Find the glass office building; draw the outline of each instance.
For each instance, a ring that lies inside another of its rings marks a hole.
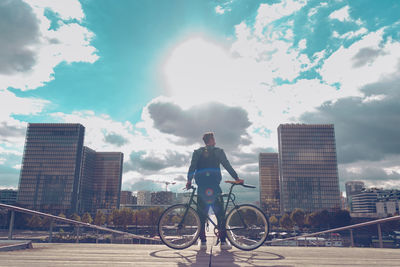
[[[82,160],[81,176],[80,185],[80,190],[79,194],[80,204],[79,210],[81,213],[85,211],[90,212],[95,212],[94,208],[93,200],[95,193],[93,186],[94,180],[94,174],[96,166],[96,151],[91,149],[88,147],[84,146]]]
[[[92,200],[93,210],[102,209],[114,209],[119,208],[120,204],[120,197],[122,177],[123,159],[123,153],[119,152],[96,152],[96,156],[94,173],[93,180],[93,190],[94,192]]]
[[[264,211],[268,214],[280,214],[280,209],[279,194],[280,196],[279,187],[279,178],[278,157],[278,153],[259,153],[259,177],[260,199],[260,205]]]
[[[332,124],[309,125],[303,124],[283,124],[278,127],[279,157],[279,175],[281,212],[290,212],[296,208],[300,208],[307,212],[311,212],[326,209],[330,210],[340,208],[340,196],[338,176],[334,128]]]
[[[81,177],[80,204],[80,212],[82,213],[86,211],[93,213],[95,213],[97,209],[118,209],[120,204],[120,198],[122,174],[123,158],[123,153],[119,152],[97,152],[87,147],[84,147],[82,164]]]
[[[55,214],[77,212],[79,183],[85,128],[80,124],[52,123],[29,123],[27,129],[26,138],[21,170],[17,200],[18,204],[30,209],[38,210]]]
[[[350,181],[345,183],[346,193],[347,201],[351,211],[353,210],[352,205],[352,198],[353,196],[361,193],[365,187],[365,186],[364,182],[360,181]]]
[[[112,209],[119,208],[123,161],[123,154],[119,152],[98,152],[83,146],[85,128],[80,124],[54,123],[29,123],[27,130],[25,147],[21,170],[17,203],[24,207],[58,215],[60,213],[68,214],[90,212],[95,213],[97,209]]]

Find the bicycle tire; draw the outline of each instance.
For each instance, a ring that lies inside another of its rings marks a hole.
[[[242,250],[254,250],[263,245],[268,236],[269,230],[269,223],[268,219],[261,209],[253,205],[247,204],[237,206],[231,210],[226,218],[226,235],[231,244],[236,247]]]
[[[197,213],[192,207],[188,207],[188,205],[182,204],[178,204],[169,207],[162,213],[159,219],[158,224],[158,233],[161,240],[164,244],[171,248],[176,249],[184,249],[190,247],[194,243],[195,243],[199,236],[201,227],[199,215]],[[185,215],[186,209],[187,210],[186,217]],[[183,221],[184,215],[185,217]]]

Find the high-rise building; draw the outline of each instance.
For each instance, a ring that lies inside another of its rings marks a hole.
[[[0,190],[0,203],[11,205],[15,205],[17,198],[17,190],[7,189],[2,189],[4,190]]]
[[[366,189],[368,190],[364,190],[360,193],[352,196],[352,212],[355,213],[376,213],[376,204],[378,199],[378,195],[380,192],[380,190],[374,189]]]
[[[149,191],[138,191],[137,194],[137,205],[143,206],[147,205],[151,205],[151,192]]]
[[[84,146],[83,151],[81,173],[80,186],[80,190],[79,194],[80,198],[80,205],[79,209],[80,213],[86,212],[95,213],[94,196],[96,193],[93,186],[95,177],[96,159],[96,151]]]
[[[320,124],[316,125],[296,124],[283,124],[278,127],[279,155],[279,176],[281,213],[286,212],[290,212],[296,208],[300,208],[308,212],[326,209],[335,209],[340,208],[340,196],[338,176],[334,128],[333,124]]]
[[[19,184],[19,189],[17,203],[28,208],[56,214],[62,213],[67,214],[73,213],[94,212],[98,209],[111,209],[119,207],[122,172],[123,154],[119,152],[97,152],[83,145],[85,128],[80,124],[52,123],[30,123],[28,126]]]
[[[157,192],[152,192],[151,195],[151,204],[154,205],[171,205],[173,202],[173,193],[169,191],[159,191]]]
[[[134,204],[133,202],[134,198],[132,194],[132,191],[121,191],[120,201],[120,205],[129,205]]]
[[[360,194],[365,187],[365,186],[364,182],[360,181],[349,181],[345,183],[346,193],[347,201],[351,211],[353,211],[352,204],[352,197],[355,195]]]
[[[77,212],[79,183],[85,129],[81,124],[51,123],[29,123],[27,129],[24,152],[21,169],[17,202],[27,208],[58,214],[59,213],[66,213]]]
[[[260,206],[269,214],[280,214],[279,189],[279,176],[278,157],[278,153],[259,153],[259,177],[260,199]]]
[[[80,212],[88,211],[89,212],[95,213],[97,209],[118,209],[120,204],[120,198],[122,174],[123,158],[123,154],[120,152],[97,152],[87,147],[84,147],[81,175],[81,186],[80,195],[81,205]]]
[[[93,189],[95,193],[93,196],[93,200],[94,210],[101,209],[114,209],[119,208],[120,204],[120,197],[122,177],[123,159],[123,153],[119,152],[96,152],[96,157],[94,174],[93,185]]]
[[[174,204],[183,204],[181,203],[185,204],[189,202],[191,195],[191,193],[189,192],[185,192],[183,193],[176,193],[175,197],[174,201],[173,199]]]

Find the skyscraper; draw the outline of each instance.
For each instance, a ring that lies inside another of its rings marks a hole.
[[[340,208],[340,195],[338,177],[334,127],[332,124],[311,125],[301,124],[283,124],[278,127],[279,155],[279,169],[281,212],[291,212],[294,208],[299,208],[309,212],[326,209],[333,209]]]
[[[346,193],[347,201],[350,208],[350,211],[353,211],[352,202],[352,197],[355,195],[360,194],[365,187],[365,186],[364,182],[360,181],[349,181],[345,183]]]
[[[123,154],[119,152],[97,152],[85,146],[84,148],[81,173],[80,208],[81,213],[85,211],[95,213],[97,209],[114,209],[119,208],[122,174]]]
[[[278,153],[259,153],[259,177],[260,199],[260,204],[263,209],[269,214],[280,214],[279,189],[279,178],[278,157]]]
[[[34,123],[29,123],[27,129],[24,152],[21,169],[17,202],[25,207],[46,212],[57,213],[68,213],[77,211],[78,203],[78,194],[84,135],[85,128],[80,124]]]
[[[122,172],[123,154],[119,152],[97,152],[83,145],[85,128],[79,124],[70,124],[60,123],[56,124],[46,123],[30,123],[28,126],[19,184],[19,189],[17,203],[28,208],[55,214],[63,213],[68,214],[73,213],[94,212],[98,209],[111,209],[119,207]]]
[[[112,209],[119,208],[120,202],[120,197],[122,177],[123,159],[123,153],[119,152],[96,152],[96,157],[94,174],[93,185],[93,189],[95,193],[93,196],[93,200],[94,210],[101,209]]]

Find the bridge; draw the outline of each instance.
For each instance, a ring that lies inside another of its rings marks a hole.
[[[282,266],[399,266],[400,257],[399,249],[383,249],[381,229],[380,225],[388,221],[399,220],[400,216],[392,217],[305,235],[300,237],[313,236],[332,232],[348,230],[352,233],[352,229],[375,224],[378,229],[380,248],[328,247],[297,247],[263,246],[253,251],[242,251],[235,248],[228,251],[221,251],[217,246],[213,246],[214,238],[211,230],[208,234],[208,250],[200,251],[196,245],[184,250],[174,250],[162,245],[114,244],[47,243],[35,243],[13,240],[13,215],[11,215],[8,240],[0,241],[0,266],[166,266]],[[21,212],[39,215],[72,224],[78,227],[86,227],[130,238],[150,240],[154,239],[80,222],[51,215],[4,204],[0,204],[0,208],[10,209],[14,212]],[[21,250],[11,250],[12,246],[20,246],[17,248],[30,248]],[[52,227],[50,224],[49,240],[51,243]],[[299,237],[293,237],[284,240],[296,239]],[[269,240],[266,244],[274,242]]]
[[[121,266],[161,266],[165,267],[174,266],[219,266],[223,267],[232,266],[278,266],[282,267],[299,266],[399,266],[400,254],[397,249],[359,248],[303,247],[280,247],[264,246],[254,251],[241,251],[235,248],[228,251],[222,251],[217,247],[209,248],[205,251],[200,251],[196,246],[183,250],[174,250],[162,245],[107,244],[98,244],[34,243],[31,249],[0,252],[0,266]]]

